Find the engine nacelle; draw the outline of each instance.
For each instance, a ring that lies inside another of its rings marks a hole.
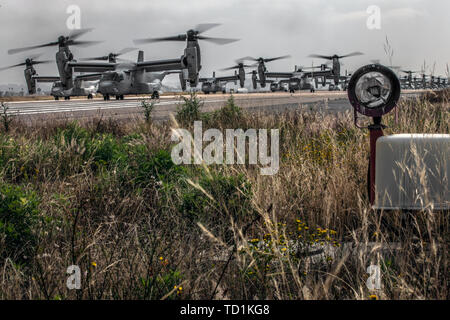
[[[245,71],[243,67],[240,67],[239,70],[239,75],[240,87],[243,88],[244,88],[245,84]]]
[[[72,61],[73,58],[71,53],[64,48],[61,48],[56,54],[56,61],[60,77],[60,80],[65,90],[66,89],[71,89],[73,86],[73,69],[69,67],[67,63],[71,61]]]
[[[185,53],[184,57],[182,57],[183,62],[188,71],[188,79],[190,83],[191,87],[195,87],[198,85],[199,73],[198,54],[197,48],[195,47],[189,47],[185,49]]]
[[[29,95],[30,94],[35,94],[36,92],[36,80],[32,78],[36,73],[36,71],[32,68],[27,68],[26,70],[25,68],[24,74],[26,81],[27,86]]]
[[[184,76],[184,72],[182,72],[184,71],[180,72],[179,77],[182,90],[182,91],[186,91],[187,86],[185,77]]]
[[[261,87],[264,88],[266,87],[266,74],[265,76],[266,69],[265,65],[262,63],[261,62],[258,66],[258,71],[260,83]]]
[[[253,89],[255,89],[256,91],[257,87],[257,75],[256,71],[253,71],[252,76]]]

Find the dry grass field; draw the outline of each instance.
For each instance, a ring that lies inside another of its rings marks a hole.
[[[354,128],[352,113],[335,115],[296,111],[275,115],[268,113],[246,114],[231,99],[224,108],[214,113],[201,113],[201,103],[193,96],[176,115],[178,126],[192,129],[193,120],[203,120],[204,128],[280,129],[280,172],[273,176],[261,176],[259,167],[250,165],[214,166],[175,165],[171,160],[171,128],[177,125],[173,122],[152,122],[151,118],[120,123],[112,119],[93,119],[81,123],[69,122],[56,125],[39,125],[25,126],[13,119],[7,132],[0,132],[0,299],[347,299],[449,299],[449,212],[376,212],[369,206],[367,194],[368,131]],[[433,99],[402,100],[397,124],[393,113],[385,118],[386,133],[450,133],[450,106],[446,96]],[[69,290],[66,286],[69,265],[78,265],[82,272],[81,290]],[[366,287],[369,265],[381,266],[382,288],[372,291]]]

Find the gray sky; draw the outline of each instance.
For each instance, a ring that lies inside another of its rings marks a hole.
[[[445,68],[450,59],[450,45],[448,41],[450,34],[450,0],[237,0],[38,0],[0,0],[0,37],[2,45],[0,52],[0,67],[22,62],[27,57],[26,53],[11,56],[7,54],[7,49],[55,41],[58,35],[70,33],[65,24],[69,16],[66,12],[68,6],[75,4],[81,8],[82,28],[96,28],[80,40],[104,40],[102,44],[86,48],[71,48],[76,58],[106,54],[112,50],[117,51],[125,47],[134,46],[132,40],[139,38],[177,35],[200,23],[222,23],[222,25],[204,34],[210,36],[240,38],[241,42],[220,46],[205,42],[201,43],[203,64],[202,76],[209,76],[214,70],[231,66],[234,60],[243,56],[268,57],[290,54],[293,58],[268,64],[269,71],[291,71],[295,65],[311,65],[309,54],[314,53],[330,55],[334,53],[343,54],[360,50],[366,55],[345,59],[343,68],[351,71],[367,63],[372,59],[380,59],[382,63],[388,63],[383,47],[387,35],[394,50],[393,64],[405,68],[419,70],[425,59],[429,67],[436,63],[436,75],[445,75]],[[160,43],[143,46],[148,60],[181,57],[185,43]],[[369,30],[365,24],[369,16],[366,11],[371,4],[381,7],[381,30]],[[0,84],[13,83],[24,83],[23,69],[18,68],[0,73]],[[39,75],[57,75],[55,64],[36,67]],[[55,47],[32,51],[31,53],[43,53],[42,59],[54,59]],[[135,60],[138,54],[134,52],[124,57]],[[170,76],[168,83],[178,82],[177,76]],[[324,61],[316,58],[315,65]]]

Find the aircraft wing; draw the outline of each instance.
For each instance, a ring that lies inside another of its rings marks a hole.
[[[42,83],[52,83],[58,81],[60,81],[60,77],[48,76],[35,76],[31,78],[37,81],[35,82]]]
[[[100,80],[101,76],[102,78],[102,73],[93,73],[95,74],[91,74],[79,75],[75,77],[75,80],[91,81]]]
[[[327,70],[325,71],[307,72],[303,72],[304,76],[309,77],[321,77],[325,76],[334,77],[331,70]]]
[[[183,72],[180,70],[172,70],[174,71],[170,71],[164,72],[168,75],[173,74],[179,74]]]
[[[74,72],[101,72],[112,71],[116,69],[117,65],[116,63],[111,63],[91,62],[70,62],[68,63],[69,67],[73,68]]]
[[[136,68],[142,70],[142,69],[146,71],[147,72],[158,72],[162,71],[181,70],[186,68],[183,63],[181,59],[169,59],[167,60],[151,61],[139,62],[136,64]]]
[[[219,82],[224,82],[235,81],[239,80],[239,76],[237,75],[233,75],[235,76],[228,76],[220,77],[216,77],[215,80]]]
[[[291,72],[290,73],[276,72],[269,72],[264,74],[267,76],[265,77],[270,78],[291,78],[295,75]]]

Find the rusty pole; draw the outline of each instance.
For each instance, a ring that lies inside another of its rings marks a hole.
[[[378,139],[384,135],[383,130],[385,127],[381,122],[382,117],[374,117],[373,119],[374,123],[368,127],[370,132],[370,149],[369,172],[369,182],[368,180],[369,198],[370,204],[373,205],[375,201],[375,177],[376,171],[375,173],[376,167],[376,143]]]

